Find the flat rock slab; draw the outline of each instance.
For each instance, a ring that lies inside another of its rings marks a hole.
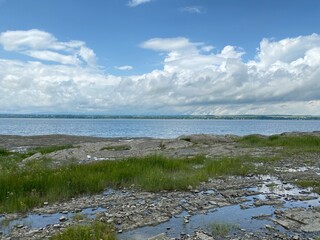
[[[278,218],[274,221],[287,229],[293,230],[301,232],[320,232],[320,208],[311,208],[307,209],[301,208],[294,208],[284,211],[281,215],[277,215]]]
[[[171,238],[165,235],[167,234],[163,233],[158,235],[157,235],[147,239],[150,240],[174,240],[174,238]]]

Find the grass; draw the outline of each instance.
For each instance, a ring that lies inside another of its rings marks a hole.
[[[210,226],[208,226],[208,230],[210,231],[212,235],[215,239],[220,239],[218,238],[224,239],[230,232],[234,231],[239,228],[238,226],[234,224],[224,223],[214,223]]]
[[[8,156],[12,153],[11,152],[5,149],[0,149],[0,154],[1,158],[3,156]]]
[[[186,190],[189,185],[196,187],[202,181],[206,181],[209,177],[213,177],[229,175],[245,175],[253,169],[249,165],[244,163],[243,159],[239,158],[223,158],[215,160],[209,160],[202,156],[192,158],[172,159],[157,155],[140,158],[134,158],[118,161],[105,161],[95,162],[84,165],[72,165],[64,166],[58,169],[48,168],[35,164],[28,168],[20,169],[0,175],[0,212],[28,211],[33,207],[41,205],[44,202],[52,202],[66,200],[80,195],[96,193],[102,191],[107,187],[117,188],[128,187],[133,184],[139,188],[149,191],[174,190]],[[193,168],[203,164],[202,168]]]
[[[24,159],[33,155],[37,153],[46,154],[60,150],[72,148],[75,146],[71,145],[58,145],[56,146],[52,146],[37,148],[35,148],[26,153],[12,152],[4,149],[0,149],[0,168],[1,174],[10,173],[15,172],[13,171],[18,171],[19,167],[19,163],[21,163],[23,159]],[[46,158],[40,158],[42,159],[33,160],[26,163],[26,167],[28,168],[32,168],[36,167],[33,165],[41,165],[44,167],[50,166],[51,160]]]
[[[311,180],[300,180],[296,182],[297,185],[303,188],[307,188],[309,187],[313,188],[313,191],[319,194],[320,194],[320,183],[319,181]]]
[[[115,232],[114,227],[108,224],[96,221],[88,225],[83,225],[73,226],[69,227],[61,233],[55,235],[51,238],[49,239],[54,240],[116,240],[116,236]]]
[[[244,147],[283,147],[284,150],[292,152],[320,152],[320,137],[316,136],[308,135],[293,136],[279,135],[274,135],[267,137],[256,135],[247,135],[249,136],[242,137],[239,141],[240,145]]]
[[[118,145],[116,146],[107,146],[100,149],[102,152],[102,150],[115,151],[121,151],[130,150],[131,148],[130,146],[126,145]]]
[[[28,153],[31,155],[36,153],[47,154],[61,150],[73,148],[76,148],[72,145],[68,144],[66,145],[57,145],[42,147],[31,149],[33,150]]]

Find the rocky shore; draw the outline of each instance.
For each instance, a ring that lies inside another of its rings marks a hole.
[[[272,172],[263,175],[253,172],[244,177],[232,176],[221,178],[209,179],[195,188],[190,186],[187,191],[175,191],[147,192],[133,186],[121,190],[107,189],[99,194],[74,198],[68,201],[56,203],[44,202],[42,207],[36,208],[25,214],[16,213],[12,214],[0,213],[0,239],[46,239],[69,226],[89,222],[95,219],[115,225],[119,239],[150,239],[154,240],[171,239],[319,239],[320,233],[320,197],[310,188],[300,188],[294,183],[300,180],[320,181],[320,154],[316,152],[306,152],[289,157],[282,154],[280,159],[272,165]],[[114,161],[134,156],[145,156],[155,154],[160,154],[169,157],[192,157],[200,154],[213,159],[222,156],[249,156],[253,157],[278,156],[280,147],[243,147],[238,143],[239,136],[230,136],[200,135],[184,136],[174,139],[114,139],[57,135],[28,137],[14,136],[0,136],[0,147],[13,151],[23,152],[36,147],[67,144],[72,144],[73,147],[46,154],[37,153],[23,160],[21,167],[29,161],[37,160],[44,157],[52,159],[55,166],[59,166],[69,161],[85,164],[96,161]],[[218,233],[213,230],[217,223],[231,228],[226,234]],[[258,163],[257,168],[269,168],[269,163]],[[307,133],[312,135],[320,137],[320,133]],[[285,133],[289,135],[300,135],[297,133]]]

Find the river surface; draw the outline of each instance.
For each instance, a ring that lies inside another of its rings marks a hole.
[[[295,131],[301,132],[320,131],[320,120],[210,120],[188,119],[62,119],[40,118],[0,118],[0,134],[11,135],[35,135],[58,134],[104,137],[142,137],[165,138],[174,138],[182,135],[197,134],[217,134],[221,135],[228,134],[232,134],[241,136],[252,134],[260,134],[269,135]]]

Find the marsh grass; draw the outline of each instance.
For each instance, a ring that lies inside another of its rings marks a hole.
[[[32,149],[32,150],[27,154],[32,155],[36,153],[47,154],[61,150],[73,148],[75,148],[76,147],[70,144],[66,144],[68,145],[55,145],[43,147],[40,147]]]
[[[214,223],[206,228],[208,228],[208,231],[210,231],[212,235],[215,239],[224,239],[229,233],[238,229],[240,227],[234,224],[226,223]]]
[[[313,191],[319,194],[320,194],[320,182],[315,180],[300,180],[296,182],[297,185],[303,188],[307,188],[309,187],[313,188]]]
[[[58,168],[52,168],[44,167],[43,164],[35,164],[25,168],[5,173],[0,175],[0,212],[26,211],[33,207],[41,205],[44,202],[51,202],[65,200],[82,195],[95,193],[103,191],[106,187],[117,188],[127,187],[134,185],[138,188],[149,191],[174,190],[186,190],[189,185],[196,187],[202,181],[206,181],[209,177],[213,177],[229,175],[245,175],[252,170],[251,164],[247,164],[240,158],[224,158],[213,160],[209,160],[202,156],[192,158],[180,159],[171,159],[161,156],[155,155],[141,158],[130,158],[125,160],[115,161],[102,161],[79,165],[74,164]],[[193,168],[202,164],[203,168]]]
[[[5,149],[0,149],[0,157],[5,156],[7,156],[11,154],[11,152]]]
[[[73,226],[69,227],[61,233],[55,235],[51,238],[49,239],[54,240],[116,240],[116,236],[115,232],[114,227],[108,224],[101,222],[97,221],[87,225],[81,225]]]
[[[282,147],[288,150],[294,150],[308,152],[320,152],[320,137],[316,136],[308,135],[293,136],[279,135],[274,135],[267,137],[256,135],[247,135],[249,136],[242,137],[239,141],[243,147]]]
[[[126,145],[118,145],[116,146],[107,146],[100,149],[102,152],[102,150],[115,151],[123,151],[130,150],[131,148],[130,146]]]

